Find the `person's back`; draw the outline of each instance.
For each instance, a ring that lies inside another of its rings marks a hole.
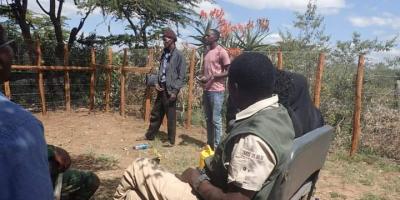
[[[306,78],[301,74],[284,71],[287,75],[289,77],[291,86],[289,87],[287,104],[287,108],[293,122],[295,130],[296,137],[299,137],[319,127],[323,126],[324,122],[321,112],[314,105],[312,101],[309,93],[308,84]],[[281,97],[282,95],[277,94]]]
[[[44,137],[43,125],[31,114],[18,105],[9,101],[0,91],[0,200],[38,200],[47,200],[54,199],[52,193],[52,189],[47,158],[47,146]],[[7,41],[5,35],[5,31],[0,24],[0,83],[9,80],[10,76],[13,53],[12,49],[7,45],[12,41]]]
[[[1,174],[0,179],[0,199],[26,200],[33,199],[53,199],[52,191],[52,187],[50,179],[47,157],[47,148],[43,133],[43,127],[39,121],[31,114],[16,104],[8,100],[5,96],[0,93],[0,170]]]

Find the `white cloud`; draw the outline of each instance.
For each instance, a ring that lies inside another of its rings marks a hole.
[[[400,17],[398,16],[393,16],[392,14],[388,13],[384,13],[383,16],[379,17],[377,16],[359,17],[361,16],[354,17],[350,17],[349,20],[353,26],[360,27],[378,26],[385,27],[390,27],[394,29],[400,29]]]
[[[396,47],[398,48],[394,48],[389,51],[385,52],[373,52],[367,56],[368,60],[373,63],[385,62],[387,60],[391,60],[395,58],[400,56],[400,47]]]
[[[273,33],[271,34],[270,34],[266,37],[263,39],[263,43],[266,44],[276,44],[278,42],[282,41],[282,39],[280,35],[278,34],[280,33]]]
[[[248,0],[225,0],[225,1],[239,5],[245,7],[252,9],[258,10],[267,9],[283,9],[295,11],[305,11],[309,0],[278,0],[280,1],[272,0],[252,0],[250,4]],[[340,9],[345,7],[345,0],[317,0],[316,4],[321,13],[328,14],[337,13]]]
[[[218,4],[212,3],[208,1],[203,1],[197,5],[199,6],[195,8],[195,12],[200,13],[200,11],[205,10],[203,11],[208,12],[216,8],[219,9],[221,8]]]
[[[200,14],[201,11],[205,11],[207,13],[214,9],[221,9],[221,6],[215,3],[214,3],[207,1],[203,1],[196,5],[198,5],[198,7],[195,7],[194,10],[196,13]],[[225,15],[225,19],[231,19],[231,15],[225,10],[224,9]]]

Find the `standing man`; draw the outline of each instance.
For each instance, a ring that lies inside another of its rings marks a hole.
[[[221,113],[222,107],[224,100],[225,82],[225,78],[227,77],[230,64],[230,59],[228,54],[226,50],[217,43],[220,37],[220,33],[214,29],[210,29],[205,36],[204,43],[208,46],[204,57],[203,76],[199,79],[203,84],[204,89],[203,94],[203,98],[204,110],[206,119],[207,127],[207,143],[213,150],[219,144],[222,131],[222,120]]]
[[[164,50],[160,60],[160,67],[158,73],[158,81],[155,85],[156,90],[158,91],[156,100],[153,109],[151,113],[150,124],[144,139],[153,140],[158,131],[165,113],[167,117],[168,137],[171,147],[175,144],[176,126],[176,101],[178,93],[183,86],[186,72],[186,63],[185,58],[181,52],[176,49],[175,42],[177,41],[177,37],[173,30],[169,29],[164,30],[163,36]]]
[[[18,105],[10,101],[0,92],[0,199],[27,200],[50,200],[54,199],[52,191],[52,185],[50,177],[47,155],[47,147],[44,135],[44,130],[41,122],[30,113]],[[9,46],[5,36],[5,31],[0,24],[0,82],[2,83],[9,80],[10,75],[13,52]]]

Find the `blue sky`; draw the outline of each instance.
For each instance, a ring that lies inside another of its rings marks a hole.
[[[400,0],[316,0],[319,14],[323,15],[325,19],[326,34],[331,36],[331,43],[334,44],[338,40],[350,40],[353,32],[359,32],[363,39],[374,39],[385,40],[400,34]],[[256,19],[260,17],[267,17],[270,21],[270,34],[266,42],[271,43],[279,40],[278,30],[287,30],[293,31],[292,23],[295,18],[294,12],[304,13],[308,0],[216,0],[214,5],[209,2],[202,2],[196,10],[210,10],[213,8],[223,8],[227,14],[227,19],[234,23],[242,23],[252,19]],[[100,35],[109,35],[108,25],[112,33],[130,33],[130,30],[124,30],[124,22],[110,22],[102,16],[98,10],[93,15],[89,16],[83,30],[84,33],[95,32]],[[66,0],[63,13],[71,19],[67,22],[71,27],[76,26],[79,22],[80,17],[73,3],[73,0]],[[387,56],[400,56],[400,44],[395,49],[385,54]],[[180,41],[188,40],[187,36],[191,34],[191,29],[181,30],[182,36]],[[35,1],[30,1],[29,8],[40,13]],[[44,5],[48,4],[46,0],[40,0]]]

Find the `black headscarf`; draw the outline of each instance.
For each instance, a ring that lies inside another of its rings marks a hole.
[[[306,79],[303,75],[286,71],[278,71],[278,80],[277,80],[275,88],[279,98],[279,102],[284,105],[287,109],[292,121],[295,131],[295,137],[299,137],[304,134],[316,128],[321,127],[324,123],[324,121],[320,111],[314,105],[312,101],[309,93],[308,84]]]

